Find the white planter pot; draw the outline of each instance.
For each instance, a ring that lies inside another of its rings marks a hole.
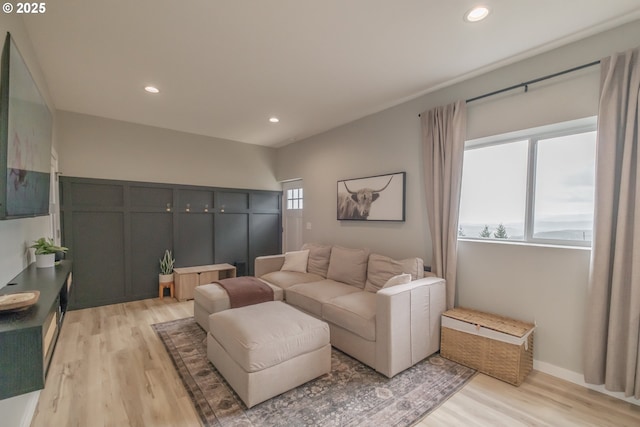
[[[159,274],[159,283],[169,283],[173,282],[174,278],[173,274],[166,274],[168,275],[163,274]]]
[[[53,267],[55,263],[55,254],[36,254],[36,267],[39,268],[46,268]]]

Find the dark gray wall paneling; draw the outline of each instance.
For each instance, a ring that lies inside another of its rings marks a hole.
[[[74,278],[80,278],[91,286],[79,286],[74,289],[72,302],[77,303],[81,306],[87,306],[91,303],[98,305],[115,301],[121,301],[125,296],[125,273],[124,214],[120,212],[81,212],[74,212],[72,232],[72,243],[67,243],[72,250],[69,255],[74,261]]]
[[[256,256],[281,253],[281,192],[119,181],[68,177],[60,177],[63,244],[70,248],[68,256],[74,260],[74,290],[70,303],[72,309],[88,307],[154,297],[158,295],[157,277],[159,270],[158,261],[166,249],[171,249],[176,259],[176,267],[228,263],[245,268],[238,273],[253,274],[253,262]]]
[[[241,211],[249,209],[249,193],[229,192],[221,191],[218,195],[218,206],[223,212],[236,211]]]
[[[249,213],[224,213],[216,216],[216,239],[215,243],[216,249],[216,263],[221,263],[228,262],[232,264],[243,263],[247,264],[249,255],[248,251],[249,245]]]
[[[170,188],[162,188],[143,186],[138,186],[132,185],[130,188],[130,194],[131,206],[134,208],[146,208],[154,210],[171,208],[173,203],[173,190]]]
[[[251,219],[250,230],[253,244],[251,248],[251,262],[249,266],[250,273],[253,273],[253,261],[255,257],[279,253],[281,252],[281,227],[281,218],[279,214],[267,213],[258,213],[253,215]]]
[[[124,190],[122,186],[105,184],[100,184],[76,183],[71,186],[72,196],[75,206],[90,207],[96,208],[105,207],[122,207],[124,204]]]
[[[135,297],[145,298],[150,295],[158,294],[158,287],[159,260],[163,255],[165,250],[172,247],[173,241],[173,215],[167,213],[131,212],[131,286],[129,294]]]
[[[175,267],[182,267],[211,264],[214,257],[214,221],[213,214],[201,213],[188,213],[178,212],[177,234],[177,238],[174,243],[174,256],[176,260]]]

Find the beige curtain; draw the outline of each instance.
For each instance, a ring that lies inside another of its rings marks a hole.
[[[601,91],[598,124],[594,237],[592,250],[584,357],[585,363],[585,379],[587,383],[602,384],[610,391],[623,391],[625,395],[640,398],[640,222],[640,179],[638,167],[640,163],[639,127],[640,57],[640,47],[622,54],[617,54],[601,61]]]
[[[426,195],[428,219],[432,241],[432,272],[447,281],[447,308],[453,308],[455,301],[458,219],[466,122],[466,101],[459,101],[453,104],[436,108],[421,114]]]

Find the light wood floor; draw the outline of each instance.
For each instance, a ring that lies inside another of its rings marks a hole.
[[[198,417],[164,347],[150,325],[193,315],[193,301],[178,303],[166,298],[148,300],[69,312],[65,321],[48,376],[45,390],[41,392],[32,427],[98,427],[102,426],[195,427],[200,425]],[[640,407],[607,396],[535,371],[517,388],[482,374],[476,375],[471,382],[439,408],[419,423],[418,427],[448,426],[640,426]]]

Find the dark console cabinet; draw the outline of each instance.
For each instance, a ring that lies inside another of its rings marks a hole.
[[[67,308],[68,298],[71,286],[71,261],[62,261],[59,265],[49,268],[36,268],[34,262],[8,283],[8,285],[0,289],[0,294],[11,294],[11,293],[38,290],[40,294],[38,302],[25,310],[0,314],[0,399],[6,398],[44,388],[45,379]]]

